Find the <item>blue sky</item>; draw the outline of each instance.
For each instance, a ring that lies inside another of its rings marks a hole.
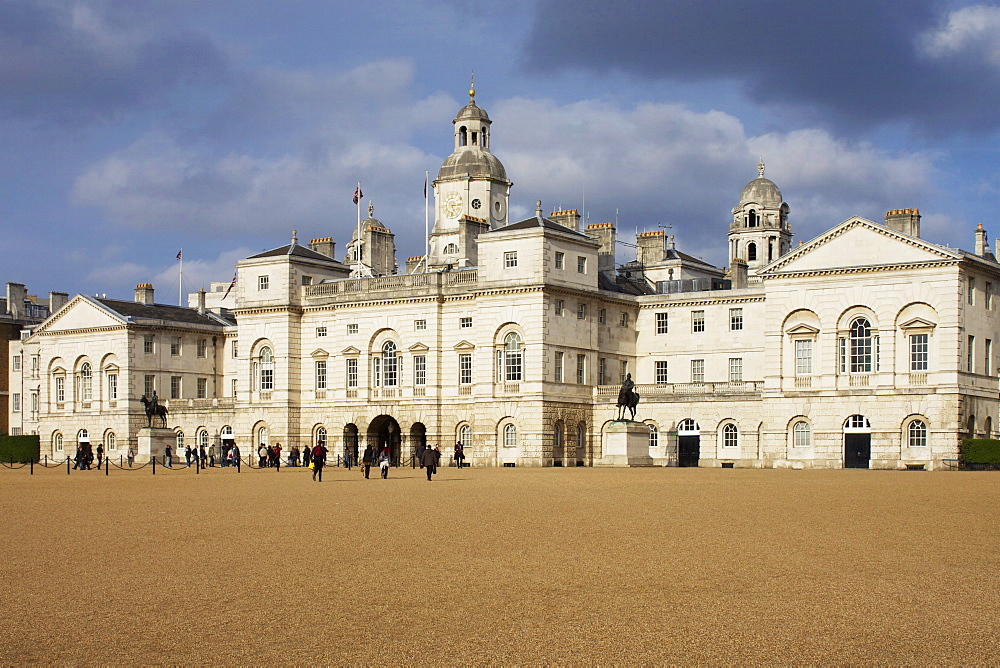
[[[3,245],[0,280],[26,283],[30,292],[68,291],[129,298],[136,282],[153,281],[159,302],[177,299],[177,250],[184,248],[185,293],[231,277],[238,258],[287,243],[296,228],[301,241],[332,235],[341,256],[356,221],[351,196],[359,179],[380,220],[395,232],[399,262],[423,251],[423,177],[433,176],[452,147],[452,117],[465,104],[470,72],[476,71],[477,101],[494,119],[492,147],[512,178],[511,219],[528,216],[539,198],[546,210],[584,207],[590,223],[616,220],[626,242],[633,232],[669,224],[680,249],[723,266],[732,208],[761,155],[789,205],[796,240],[807,240],[854,214],[881,221],[886,209],[920,207],[925,239],[970,249],[977,222],[1000,238],[990,214],[1000,191],[1000,4],[927,0],[812,1],[804,0],[681,0],[614,5],[593,0],[516,0],[493,4],[469,1],[385,0],[375,3],[233,0],[0,0],[0,227]],[[618,261],[631,259],[629,246],[621,245]]]

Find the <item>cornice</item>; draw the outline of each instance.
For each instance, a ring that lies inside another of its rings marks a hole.
[[[286,304],[284,305],[271,306],[249,307],[234,309],[230,311],[237,315],[237,321],[239,315],[243,314],[250,315],[270,313],[289,313],[295,315],[302,316],[303,310],[301,307]]]
[[[962,263],[962,259],[954,258],[935,261],[929,261],[910,263],[900,263],[884,265],[840,267],[761,274],[761,279],[765,281],[781,278],[791,278],[857,274],[884,273],[913,269],[922,269],[936,267],[956,266]]]
[[[640,303],[640,310],[661,309],[665,307],[699,305],[757,303],[765,302],[767,298],[763,295],[743,296],[727,296],[721,295],[716,298],[684,299],[654,302],[646,302]]]

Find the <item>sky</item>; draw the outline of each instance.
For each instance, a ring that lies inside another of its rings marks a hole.
[[[184,293],[231,279],[238,259],[298,240],[332,236],[342,257],[357,220],[352,195],[359,181],[378,218],[396,234],[397,261],[424,253],[424,172],[433,177],[452,148],[453,117],[468,100],[469,77],[475,72],[476,101],[493,119],[491,146],[513,182],[510,222],[532,215],[538,199],[547,211],[578,208],[590,223],[618,221],[618,262],[634,259],[633,233],[661,228],[674,235],[678,249],[719,266],[726,265],[727,230],[744,184],[755,178],[760,157],[789,206],[795,244],[856,215],[880,222],[889,208],[920,208],[925,240],[973,249],[975,225],[983,223],[992,244],[1000,229],[991,217],[1000,193],[1000,3],[939,0],[673,0],[616,4],[593,0],[381,0],[375,4],[305,0],[0,0],[0,280],[24,283],[32,295],[58,291],[131,299],[136,282],[153,282],[159,303],[177,302],[181,249]]]

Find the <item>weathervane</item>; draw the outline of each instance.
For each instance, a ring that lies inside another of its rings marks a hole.
[[[469,88],[470,103],[474,103],[475,93],[476,93],[474,85],[474,69],[471,74],[470,81],[470,90]]]
[[[760,157],[759,162],[757,167],[759,175],[759,177],[763,178],[765,170],[765,166],[763,161],[763,157]]]

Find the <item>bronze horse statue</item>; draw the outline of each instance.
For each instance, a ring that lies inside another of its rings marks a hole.
[[[151,427],[154,416],[160,418],[163,427],[166,428],[167,424],[166,418],[168,411],[166,407],[153,402],[144,395],[142,395],[139,401],[143,404],[147,418],[148,426]]]
[[[631,420],[635,421],[636,409],[640,397],[638,393],[634,391],[634,383],[631,378],[630,372],[623,383],[618,396],[617,406],[619,410],[618,420],[624,420],[625,409],[628,409],[631,414]]]

